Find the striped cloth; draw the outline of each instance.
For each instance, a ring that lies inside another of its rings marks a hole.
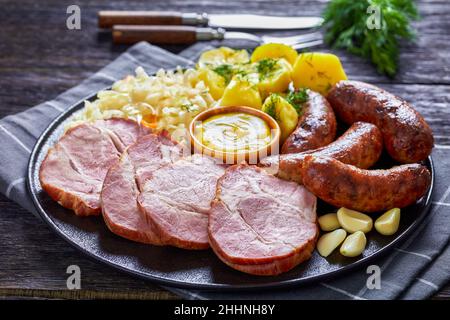
[[[372,299],[425,299],[445,285],[450,278],[450,251],[447,244],[450,236],[448,225],[450,218],[450,167],[448,163],[450,156],[450,146],[438,146],[434,149],[433,156],[436,167],[436,184],[432,208],[422,225],[408,240],[393,250],[391,254],[375,262],[381,268],[381,289],[369,289],[366,284],[368,276],[365,268],[356,270],[351,273],[331,281],[280,290],[266,290],[258,292],[204,292],[165,287],[169,290],[189,299]],[[52,120],[67,108],[81,99],[109,85],[114,81],[134,72],[135,68],[141,64],[150,74],[160,68],[171,68],[190,65],[206,47],[200,44],[191,47],[180,54],[176,55],[146,43],[138,43],[111,63],[77,86],[65,92],[53,100],[41,104],[16,115],[8,116],[0,120],[0,191],[5,195],[31,212],[36,214],[26,189],[25,176],[29,154],[39,136]]]

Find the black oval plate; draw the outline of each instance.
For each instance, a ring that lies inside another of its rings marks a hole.
[[[90,257],[133,275],[145,278],[161,284],[178,287],[212,290],[274,288],[320,280],[336,276],[358,266],[363,265],[387,252],[395,245],[406,238],[420,223],[429,209],[434,182],[434,170],[431,157],[425,162],[432,174],[432,184],[427,194],[414,205],[402,210],[402,217],[399,230],[395,235],[387,237],[373,231],[369,233],[367,246],[362,256],[355,258],[346,258],[335,252],[326,259],[322,257],[315,251],[311,259],[301,264],[292,270],[279,276],[267,277],[252,276],[233,270],[221,262],[211,250],[201,251],[191,251],[168,247],[160,247],[136,243],[116,236],[107,229],[101,217],[78,217],[48,197],[41,187],[38,176],[41,163],[49,148],[58,140],[69,118],[76,112],[83,108],[83,101],[95,99],[95,94],[71,107],[52,122],[37,142],[30,157],[28,169],[28,185],[30,193],[37,210],[43,219],[56,233],[76,248]],[[329,209],[324,204],[319,203],[319,213]]]

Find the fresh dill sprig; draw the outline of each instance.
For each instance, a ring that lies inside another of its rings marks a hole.
[[[308,94],[307,89],[303,88],[298,89],[298,90],[291,92],[287,95],[286,100],[294,107],[300,117],[301,113],[302,115],[303,108],[303,104],[307,101],[309,97]]]
[[[353,54],[361,56],[371,61],[376,67],[378,72],[393,77],[397,72],[398,68],[399,46],[399,41],[403,39],[408,40],[413,40],[415,36],[415,30],[411,27],[410,22],[419,18],[418,12],[415,4],[413,0],[331,0],[323,13],[324,23],[326,29],[325,42],[331,45],[335,48],[345,49]],[[370,9],[378,10],[379,23],[378,27],[369,28],[367,19],[376,13]]]
[[[270,99],[266,109],[266,113],[272,117],[273,119],[277,120],[276,107],[277,101],[278,103],[279,95],[277,94],[271,94],[269,99]]]
[[[226,84],[228,84],[231,80],[234,74],[233,66],[229,64],[223,64],[214,68],[213,71],[219,75],[224,78]]]
[[[270,76],[272,72],[276,69],[277,65],[277,61],[274,59],[270,58],[266,58],[257,62],[256,68],[261,80],[266,78]]]

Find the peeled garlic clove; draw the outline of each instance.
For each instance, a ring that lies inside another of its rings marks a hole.
[[[341,227],[340,223],[339,222],[335,213],[331,213],[320,216],[318,219],[318,222],[320,227],[322,231],[332,231]]]
[[[375,228],[380,234],[385,235],[391,235],[397,232],[399,226],[400,220],[400,209],[398,208],[394,208],[389,210],[379,217],[375,222]]]
[[[369,216],[359,212],[345,208],[340,208],[337,213],[337,217],[340,224],[346,231],[350,233],[354,233],[357,231],[361,231],[365,233],[369,232],[373,226],[373,220]]]
[[[367,241],[364,232],[360,231],[356,231],[356,232],[348,236],[343,243],[340,249],[340,253],[344,256],[349,257],[355,257],[361,255],[364,250],[366,246]]]
[[[344,240],[347,234],[345,230],[341,229],[337,229],[329,233],[327,233],[321,236],[317,243],[317,249],[320,255],[324,257],[326,257],[332,253]]]

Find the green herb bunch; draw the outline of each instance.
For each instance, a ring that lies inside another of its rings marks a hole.
[[[411,21],[419,18],[416,6],[413,0],[331,0],[327,6],[323,14],[326,29],[325,42],[334,47],[348,50],[350,53],[358,55],[370,60],[376,67],[379,73],[387,75],[391,77],[395,76],[398,67],[399,43],[400,39],[413,40],[416,34],[410,24]],[[374,14],[369,8],[379,8],[380,28],[369,29],[368,25],[368,18]]]

